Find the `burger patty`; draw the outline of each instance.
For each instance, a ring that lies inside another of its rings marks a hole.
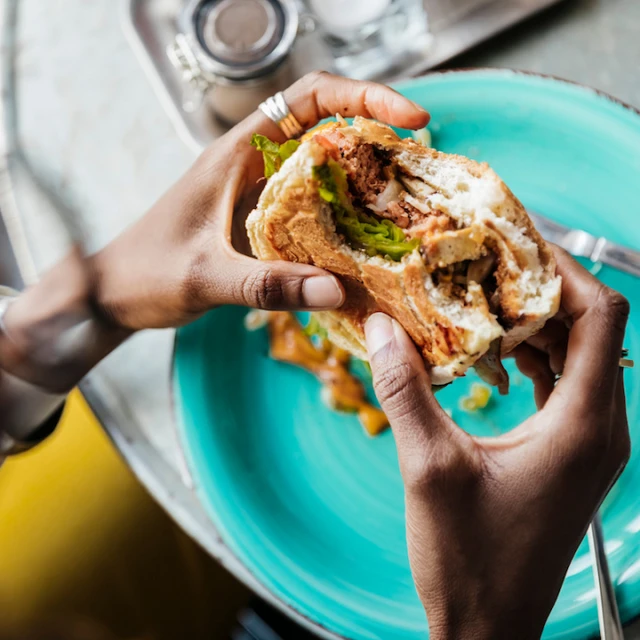
[[[373,204],[378,196],[385,188],[389,180],[385,173],[382,159],[376,156],[375,148],[370,144],[357,144],[342,134],[337,142],[340,156],[338,161],[347,174],[352,194],[365,204]]]
[[[402,229],[406,229],[415,223],[420,221],[421,218],[424,218],[424,214],[415,207],[404,200],[399,200],[389,204],[384,212],[380,213],[380,215],[393,221],[396,225]]]
[[[370,144],[357,142],[338,131],[334,131],[324,136],[337,146],[338,152],[337,160],[347,174],[350,190],[355,199],[364,205],[375,205],[378,197],[386,188],[391,178],[385,167],[385,161],[384,154]],[[425,214],[404,200],[398,200],[389,203],[384,211],[375,211],[379,216],[392,220],[399,228],[406,229],[424,218]]]

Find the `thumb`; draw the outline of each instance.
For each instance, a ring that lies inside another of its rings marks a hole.
[[[261,261],[238,255],[224,266],[227,273],[221,274],[217,281],[224,283],[225,291],[221,292],[222,304],[234,304],[269,310],[298,309],[316,310],[337,308],[344,303],[345,295],[342,285],[335,276],[317,267],[280,261]]]
[[[376,395],[391,424],[396,441],[403,473],[414,460],[422,467],[426,451],[433,445],[435,440],[441,440],[443,435],[450,434],[455,425],[436,400],[431,389],[431,381],[419,353],[400,324],[383,313],[375,313],[369,317],[365,326],[366,341]]]

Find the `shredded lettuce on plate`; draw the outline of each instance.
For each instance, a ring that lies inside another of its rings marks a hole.
[[[321,198],[331,204],[336,218],[337,230],[345,236],[350,244],[365,251],[369,255],[381,255],[386,256],[395,261],[399,261],[405,255],[410,253],[419,246],[419,239],[407,240],[403,231],[391,221],[386,219],[380,220],[362,211],[357,211],[352,207],[347,195],[347,185],[346,174],[337,162],[330,160],[325,164],[313,167],[313,176],[319,183],[318,191]]]
[[[326,330],[320,324],[315,314],[310,314],[309,321],[307,325],[303,329],[303,331],[307,336],[311,338],[316,336],[320,339],[328,339],[328,334]]]
[[[289,158],[297,149],[301,145],[299,141],[292,139],[280,144],[272,141],[265,136],[254,133],[251,140],[251,145],[262,152],[264,161],[264,169],[265,177],[269,178],[279,170],[283,162]]]

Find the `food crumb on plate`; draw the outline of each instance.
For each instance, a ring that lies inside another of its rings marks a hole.
[[[489,386],[479,383],[472,383],[469,395],[461,398],[460,403],[460,408],[467,412],[471,412],[486,408],[490,400],[492,394],[492,390]]]
[[[268,311],[257,309],[252,309],[244,316],[244,326],[249,331],[255,331],[266,326],[268,322],[270,312]]]

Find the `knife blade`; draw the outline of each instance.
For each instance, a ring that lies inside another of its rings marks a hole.
[[[640,278],[640,252],[614,243],[603,237],[596,237],[583,230],[570,228],[532,211],[528,210],[529,216],[538,230],[545,239],[560,246],[573,255],[587,258],[594,262],[600,262]]]

